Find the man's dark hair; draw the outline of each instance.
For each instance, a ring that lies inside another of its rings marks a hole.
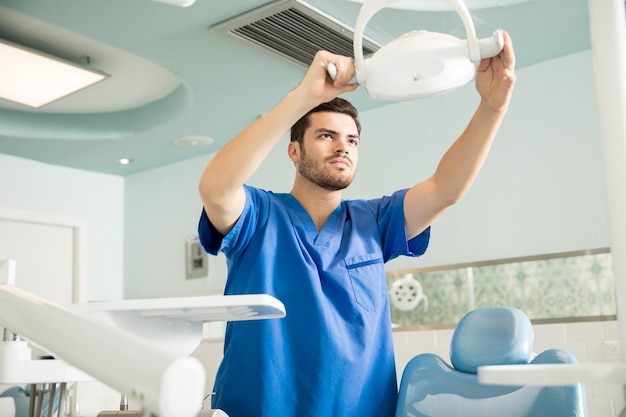
[[[347,100],[337,97],[330,101],[319,105],[311,110],[298,120],[291,128],[291,141],[294,142],[302,143],[305,131],[310,126],[309,117],[311,114],[321,112],[332,112],[345,114],[351,116],[356,125],[358,133],[360,134],[361,128],[360,121],[359,123],[357,109]]]

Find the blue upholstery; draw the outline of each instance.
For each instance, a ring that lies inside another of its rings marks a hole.
[[[15,405],[15,413],[16,417],[27,417],[29,409],[29,399],[28,394],[22,387],[18,386],[14,386],[1,393],[0,397],[9,397],[13,398]]]
[[[13,398],[15,405],[15,417],[29,417],[29,402],[31,391],[31,385],[28,385],[26,389],[25,389],[20,386],[14,386],[9,388],[0,394],[0,397],[9,397]],[[50,391],[45,391],[42,396],[42,406],[41,415],[44,417],[48,417],[49,399]],[[60,390],[55,390],[55,395],[53,405],[53,415],[58,411],[60,396]],[[38,396],[38,391],[34,393]]]
[[[484,385],[478,383],[476,371],[479,366],[488,365],[551,363],[578,363],[570,353],[560,349],[548,349],[532,359],[533,333],[532,326],[527,316],[518,309],[499,307],[473,310],[460,321],[454,333],[450,349],[451,365],[437,355],[428,353],[416,356],[407,364],[401,380],[396,417],[586,417],[586,396],[582,384],[561,387]]]
[[[476,374],[478,366],[489,365],[520,364],[527,363],[532,359],[533,351],[534,335],[531,322],[522,311],[512,308],[483,308],[471,311],[464,316],[458,324],[453,335],[450,348],[450,357],[452,366],[457,370]]]

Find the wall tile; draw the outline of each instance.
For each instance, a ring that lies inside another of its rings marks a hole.
[[[565,328],[564,324],[557,323],[555,324],[549,324],[534,326],[535,342],[545,342],[566,341],[566,335]]]
[[[618,340],[620,339],[618,326],[618,322],[616,321],[607,321],[603,322],[603,329],[606,341],[607,340]]]
[[[408,343],[407,332],[393,332],[393,340],[394,346],[399,347],[403,347],[408,345]]]
[[[614,409],[614,403],[610,400],[589,399],[587,403],[588,405],[588,413],[590,417],[612,417],[618,415]]]
[[[434,332],[435,336],[435,343],[436,347],[444,349],[449,349],[454,331],[454,329],[445,329],[441,330],[437,330]]]
[[[587,346],[587,354],[588,352],[587,361],[590,362],[602,362],[606,360],[605,347],[605,342],[601,340],[597,341],[590,341],[586,342]],[[582,363],[582,359],[578,360]]]
[[[415,346],[419,346],[420,348],[427,347],[433,347],[437,346],[435,331],[415,331],[411,332],[405,332],[407,336],[407,342],[409,347]]]
[[[604,332],[604,327],[600,325],[596,322],[580,322],[576,323],[569,323],[565,324],[565,328],[566,334],[567,339],[571,341],[576,340],[600,340],[605,337]]]
[[[573,355],[580,363],[588,362],[587,343],[578,341],[571,341],[567,340],[565,341],[561,341],[557,343],[552,343],[552,348],[559,348],[567,351]]]

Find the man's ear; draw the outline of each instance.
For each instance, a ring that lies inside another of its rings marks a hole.
[[[292,162],[296,163],[299,161],[300,157],[300,146],[299,142],[294,141],[290,141],[288,145],[288,155]]]

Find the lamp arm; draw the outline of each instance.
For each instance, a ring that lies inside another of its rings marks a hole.
[[[476,34],[475,28],[468,9],[464,2],[461,0],[446,0],[456,11],[463,23],[466,30],[469,57],[472,62],[477,63],[481,60],[481,55],[479,43]]]
[[[403,0],[367,0],[363,5],[359,13],[355,26],[353,46],[354,50],[356,76],[357,80],[361,84],[365,82],[365,65],[363,51],[363,36],[366,25],[373,16],[380,10]]]

